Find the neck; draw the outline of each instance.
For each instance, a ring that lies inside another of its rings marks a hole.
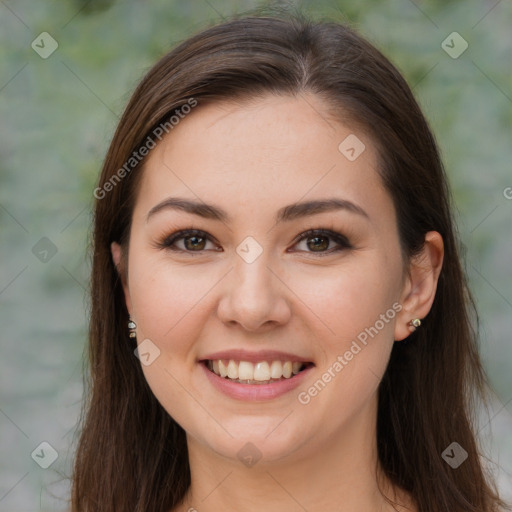
[[[400,499],[387,479],[382,477],[378,464],[376,440],[376,401],[369,411],[365,411],[341,432],[332,432],[329,436],[310,440],[292,453],[278,461],[265,462],[263,458],[251,467],[246,467],[237,460],[228,459],[199,443],[192,436],[187,436],[191,476],[191,485],[182,505],[175,512],[216,512],[220,510],[243,512],[253,512],[255,508],[269,512],[281,512],[285,510],[305,510],[312,512],[335,510],[342,512],[380,512],[398,510],[413,510],[413,508],[392,507],[385,498],[384,494],[395,501],[404,502],[404,496]],[[380,486],[377,479],[380,473]]]

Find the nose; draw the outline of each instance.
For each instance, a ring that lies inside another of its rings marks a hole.
[[[224,282],[223,294],[218,306],[218,316],[226,324],[232,326],[237,325],[248,331],[260,332],[286,324],[291,316],[291,309],[289,299],[291,295],[290,291],[274,269],[270,268],[268,259],[262,254],[255,262],[247,263],[237,255],[234,263],[234,267]]]

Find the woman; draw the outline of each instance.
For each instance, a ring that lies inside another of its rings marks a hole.
[[[73,511],[207,511],[300,510],[456,512],[497,510],[503,506],[481,467],[470,407],[474,392],[483,393],[485,379],[476,347],[472,303],[459,260],[446,179],[434,138],[405,80],[385,57],[348,27],[334,23],[313,23],[303,19],[248,16],[211,27],[179,45],[152,68],[135,91],[118,126],[105,161],[96,194],[90,338],[91,392],[76,459],[73,498]]]

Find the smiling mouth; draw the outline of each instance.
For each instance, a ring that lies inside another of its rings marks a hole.
[[[203,360],[202,362],[210,371],[218,376],[234,383],[245,384],[268,384],[291,379],[304,370],[315,365],[310,362],[305,363],[301,362],[282,361],[278,360],[270,361],[263,361],[253,364],[253,362],[232,360]]]

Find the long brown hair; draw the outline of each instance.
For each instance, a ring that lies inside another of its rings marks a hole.
[[[379,390],[377,436],[379,461],[390,481],[410,493],[422,512],[490,512],[504,506],[481,466],[473,421],[475,397],[484,396],[486,382],[476,345],[476,314],[461,266],[446,177],[432,133],[406,82],[393,65],[377,50],[343,23],[314,22],[296,14],[284,16],[246,15],[203,30],[168,53],[147,73],[130,99],[109,148],[96,192],[94,227],[89,359],[90,369],[90,391],[84,407],[84,421],[77,451],[73,478],[72,511],[165,512],[179,504],[191,483],[185,433],[153,396],[134,353],[136,342],[128,338],[127,326],[128,316],[119,276],[111,259],[110,244],[118,240],[127,254],[132,211],[144,161],[127,163],[157,128],[193,99],[199,106],[223,99],[248,99],[263,93],[299,95],[307,91],[319,95],[332,109],[332,116],[344,122],[357,124],[364,129],[379,150],[379,173],[393,200],[397,215],[401,247],[406,261],[421,249],[427,231],[437,231],[442,235],[446,254],[433,307],[422,327],[394,348]],[[468,459],[455,470],[440,455],[454,441],[468,453]]]

